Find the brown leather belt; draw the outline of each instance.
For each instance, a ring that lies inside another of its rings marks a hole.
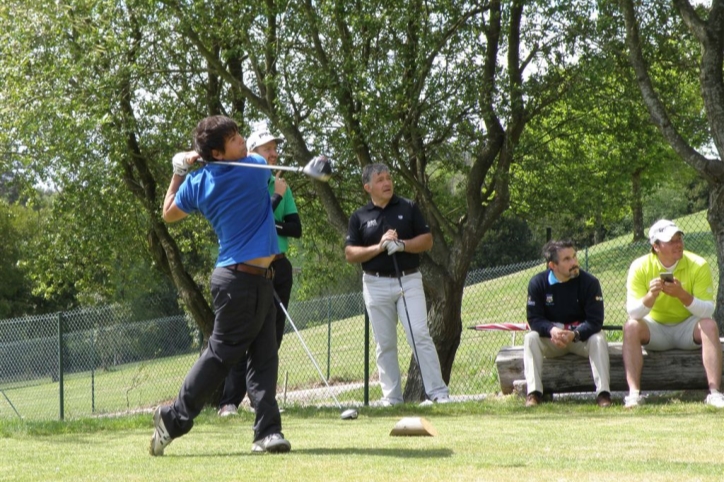
[[[275,255],[272,262],[275,261],[276,261],[282,258],[286,258],[285,253],[280,253]]]
[[[396,278],[398,274],[394,273],[375,272],[369,271],[364,271],[365,274],[372,276],[379,277],[392,278]],[[413,268],[413,269],[402,271],[400,272],[400,276],[404,276],[412,274],[419,272],[419,268]]]
[[[271,268],[263,268],[242,263],[237,264],[228,266],[225,267],[231,270],[245,273],[263,277],[270,280],[274,278],[274,270]]]

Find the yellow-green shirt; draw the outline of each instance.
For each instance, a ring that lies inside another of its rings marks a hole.
[[[710,269],[705,259],[685,250],[683,257],[677,264],[673,273],[675,278],[681,282],[683,289],[697,298],[704,301],[713,301],[714,297],[713,283]],[[662,272],[669,272],[660,262],[655,254],[650,253],[637,259],[632,263],[628,273],[627,288],[627,296],[629,300],[639,300],[647,294],[650,281],[659,277]],[[654,320],[663,324],[676,324],[682,322],[692,315],[678,298],[666,295],[662,292],[655,301],[649,315]]]

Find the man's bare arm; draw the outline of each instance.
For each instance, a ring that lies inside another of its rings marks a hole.
[[[404,251],[410,253],[421,253],[427,251],[431,249],[433,245],[433,238],[431,233],[425,233],[417,236],[408,240],[402,240],[405,246]]]
[[[187,216],[188,214],[180,209],[175,202],[175,197],[180,185],[184,182],[184,177],[174,174],[165,197],[162,215],[164,221],[171,223],[179,221]]]
[[[377,245],[367,246],[345,246],[345,257],[347,262],[352,263],[363,263],[386,251],[381,247],[381,243]]]

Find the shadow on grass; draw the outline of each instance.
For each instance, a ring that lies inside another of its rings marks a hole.
[[[338,448],[300,449],[293,452],[305,455],[351,455],[374,456],[384,456],[402,458],[447,458],[453,456],[453,451],[449,449],[424,449],[420,450],[410,449],[388,448],[371,448],[349,447],[342,447]]]
[[[371,448],[349,447],[337,447],[339,448],[293,449],[291,453],[277,456],[282,457],[291,455],[352,456],[364,456],[379,457],[379,456],[408,459],[413,458],[448,458],[452,456],[454,452],[449,449],[422,449],[418,450],[405,448]],[[202,454],[198,453],[190,454],[178,454],[168,453],[164,455],[164,458],[200,458],[221,457],[246,456],[254,458],[258,457],[269,456],[269,454],[262,454],[245,452],[215,453]]]

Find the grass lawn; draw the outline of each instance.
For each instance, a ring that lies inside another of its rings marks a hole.
[[[146,451],[153,424],[150,414],[113,418],[80,419],[68,422],[26,422],[0,419],[0,481],[51,480],[139,480],[197,481],[201,480],[388,481],[450,480],[455,481],[500,480],[618,481],[641,480],[652,481],[721,480],[724,468],[720,453],[724,423],[723,413],[702,404],[703,395],[699,392],[689,399],[677,394],[657,399],[635,411],[624,410],[620,402],[610,409],[599,409],[589,400],[562,400],[525,410],[522,399],[514,397],[492,397],[482,402],[457,403],[423,408],[411,405],[386,409],[362,408],[358,420],[342,421],[337,410],[292,408],[283,414],[285,436],[292,442],[292,453],[280,455],[254,455],[250,454],[252,415],[247,413],[232,418],[220,419],[210,411],[203,412],[191,433],[171,443],[164,457],[151,458]],[[402,416],[425,416],[439,432],[439,437],[389,437],[389,431]]]

